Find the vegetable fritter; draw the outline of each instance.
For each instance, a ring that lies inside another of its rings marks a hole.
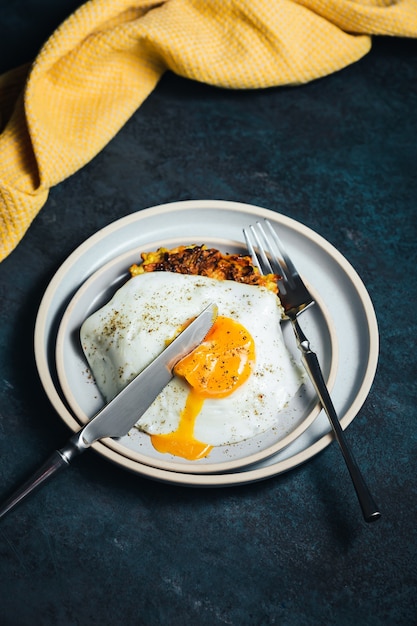
[[[251,257],[247,255],[225,254],[214,248],[209,248],[205,245],[182,245],[172,249],[160,248],[155,252],[141,252],[142,263],[132,265],[129,270],[132,276],[147,272],[162,271],[205,276],[220,280],[232,280],[238,282],[265,287],[277,294],[279,276],[274,274],[262,275],[252,261]]]

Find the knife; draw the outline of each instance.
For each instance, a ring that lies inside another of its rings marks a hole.
[[[0,506],[0,519],[22,500],[59,470],[68,466],[73,459],[86,450],[96,441],[105,437],[120,437],[126,435],[163,389],[174,376],[173,370],[176,364],[202,342],[216,319],[218,310],[216,304],[212,303],[203,310],[160,354],[82,428],[72,436],[64,447],[56,450],[37,471]]]

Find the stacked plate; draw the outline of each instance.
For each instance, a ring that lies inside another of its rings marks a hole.
[[[79,339],[80,325],[91,313],[104,304],[127,279],[129,266],[140,260],[140,253],[163,246],[169,248],[182,244],[204,244],[231,253],[245,253],[242,229],[262,218],[268,218],[277,228],[290,256],[310,287],[318,304],[304,312],[301,318],[303,328],[319,358],[343,429],[354,419],[369,392],[376,370],[378,355],[378,332],[375,314],[369,295],[355,270],[337,250],[319,235],[296,221],[269,210],[241,203],[203,200],[172,203],[140,211],[117,221],[98,232],[72,253],[53,278],[41,302],[35,329],[35,356],[40,377],[46,393],[61,419],[75,432],[102,407],[103,401],[85,362]],[[289,470],[310,459],[332,441],[328,420],[321,410],[311,385],[306,379],[299,393],[277,417],[277,426],[263,434],[240,443],[215,448],[206,459],[194,462],[156,452],[147,435],[135,429],[119,440],[103,439],[92,446],[98,453],[122,467],[149,478],[175,484],[199,486],[227,486],[247,483],[268,478]],[[282,326],[286,345],[298,362],[299,356],[291,328],[284,322]]]

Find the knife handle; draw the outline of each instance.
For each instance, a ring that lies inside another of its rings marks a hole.
[[[61,469],[68,467],[73,458],[88,448],[81,444],[79,433],[76,433],[63,448],[55,451],[36,472],[13,493],[0,507],[0,519],[4,516],[19,503]]]

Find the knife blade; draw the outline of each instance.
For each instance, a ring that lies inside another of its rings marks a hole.
[[[202,342],[213,324],[217,316],[217,306],[213,303],[205,308],[159,355],[85,425],[71,437],[63,447],[55,451],[37,471],[0,506],[0,518],[2,517],[59,470],[68,466],[74,458],[89,448],[95,441],[108,437],[120,437],[126,435],[173,377],[175,365]]]

